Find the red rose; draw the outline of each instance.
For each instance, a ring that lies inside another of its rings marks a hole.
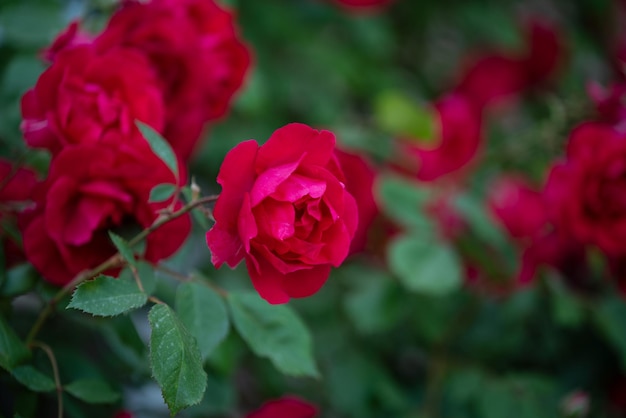
[[[317,415],[318,411],[315,405],[293,396],[286,396],[279,399],[272,400],[267,402],[259,409],[248,414],[245,418],[313,418]]]
[[[364,11],[377,10],[381,8],[385,7],[392,3],[395,0],[333,0],[338,4],[351,10],[355,10]]]
[[[154,0],[150,2],[125,1],[122,6],[113,16],[104,31],[95,41],[98,50],[112,50],[121,46],[135,48],[147,56],[157,71],[167,107],[167,124],[165,128],[165,136],[183,159],[188,158],[193,150],[206,122],[221,117],[227,110],[233,96],[241,86],[250,64],[250,53],[237,34],[232,13],[224,9],[212,0]]]
[[[143,229],[151,225],[158,216],[157,211],[168,203],[148,203],[149,193],[153,186],[162,183],[175,183],[174,175],[149,149],[146,142],[144,147],[122,150],[100,144],[86,144],[66,148],[58,154],[52,162],[48,178],[36,195],[36,208],[21,225],[25,252],[28,259],[48,281],[61,286],[71,281],[77,274],[86,269],[95,267],[116,252],[108,236],[108,230],[137,226]],[[180,247],[190,232],[191,225],[189,217],[184,216],[166,224],[148,236],[143,257],[150,262],[155,262],[171,255]]]
[[[75,21],[68,26],[66,30],[59,34],[52,44],[42,52],[43,59],[51,63],[55,61],[58,54],[62,51],[66,49],[85,44],[90,44],[92,41],[92,37],[88,34],[82,31],[79,26],[79,22]]]
[[[617,125],[622,130],[626,123],[626,84],[622,83],[610,85],[607,89],[599,84],[591,82],[588,86],[587,90],[589,95],[595,104],[598,116],[600,121],[613,125]]]
[[[113,143],[120,144],[144,141],[135,125],[136,118],[158,130],[162,130],[164,113],[162,97],[155,76],[146,59],[136,51],[119,48],[99,55],[91,46],[78,46],[60,52],[52,66],[41,75],[35,87],[27,92],[22,99],[22,128],[26,141],[30,146],[46,148],[56,155],[65,145],[92,143]]]
[[[542,194],[528,186],[524,180],[511,177],[504,177],[495,182],[490,189],[488,200],[489,206],[496,219],[506,228],[511,236],[515,238],[530,238],[535,236],[541,231],[548,221],[547,210],[545,202]]]
[[[8,267],[24,259],[23,254],[18,242],[15,242],[9,233],[5,229],[15,222],[15,216],[24,209],[28,207],[28,203],[32,198],[32,194],[38,182],[34,171],[24,168],[16,168],[8,161],[0,159],[0,239],[4,252],[5,263]]]
[[[481,140],[481,116],[464,96],[454,94],[446,96],[435,103],[434,107],[439,115],[439,138],[438,145],[434,149],[430,146],[424,147],[408,139],[401,140],[398,145],[398,157],[403,164],[415,166],[408,170],[416,172],[417,178],[423,181],[432,181],[442,176],[458,170],[470,162],[478,150]]]
[[[361,252],[366,249],[368,240],[368,233],[375,219],[379,214],[379,210],[373,195],[373,189],[376,173],[370,162],[362,155],[336,149],[335,153],[346,179],[345,185],[347,191],[356,199],[358,210],[358,226],[354,236],[350,250],[350,254]]]
[[[582,243],[596,245],[610,255],[626,255],[626,200],[624,190],[626,190],[626,136],[608,126],[594,123],[586,123],[573,130],[568,144],[566,161],[556,165],[552,168],[546,188],[546,196],[552,212],[552,221],[565,233]]]
[[[215,225],[207,234],[207,243],[212,253],[212,262],[218,268],[225,262],[233,268],[244,258],[253,284],[263,299],[274,304],[287,302],[292,297],[307,297],[318,291],[329,276],[331,266],[339,266],[347,256],[358,223],[358,211],[354,199],[344,188],[344,178],[334,154],[335,138],[330,131],[317,131],[303,124],[290,124],[274,132],[268,141],[260,147],[252,140],[241,143],[227,154],[220,169],[217,182],[223,187],[214,209]]]

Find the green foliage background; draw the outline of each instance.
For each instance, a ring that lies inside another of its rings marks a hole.
[[[243,292],[251,289],[245,268],[213,270],[200,226],[196,225],[193,238],[166,267],[202,281],[209,279],[230,293],[224,301],[212,290],[206,300],[219,299],[208,312],[201,301],[184,308],[215,319],[215,323],[194,323],[194,316],[180,308],[183,289],[165,273],[141,273],[147,293],[156,295],[178,311],[181,323],[164,307],[151,308],[150,321],[172,321],[181,331],[179,354],[205,364],[207,389],[199,405],[179,413],[186,417],[238,417],[270,398],[293,392],[320,405],[322,417],[491,418],[515,417],[546,418],[571,416],[620,417],[608,402],[611,386],[626,370],[626,304],[608,284],[592,295],[573,293],[555,273],[548,272],[531,287],[506,297],[462,287],[457,255],[445,243],[435,243],[419,205],[421,191],[391,179],[385,185],[392,208],[387,215],[415,231],[402,242],[394,242],[389,271],[379,259],[355,259],[333,273],[325,288],[312,298],[292,302],[287,312],[258,313],[258,301]],[[488,182],[504,172],[522,173],[537,182],[543,178],[547,164],[562,153],[569,129],[591,113],[584,86],[588,79],[609,80],[606,44],[610,35],[611,2],[607,0],[552,1],[476,0],[423,1],[399,0],[385,13],[353,16],[323,0],[231,0],[226,3],[237,9],[241,32],[254,51],[254,69],[228,117],[209,129],[208,139],[194,158],[190,171],[207,195],[218,190],[214,180],[225,153],[240,141],[252,138],[262,142],[278,127],[296,121],[335,131],[344,146],[366,151],[379,161],[389,154],[391,135],[385,123],[385,109],[401,111],[390,97],[406,97],[425,104],[452,87],[463,59],[474,51],[519,49],[523,45],[515,17],[528,12],[545,13],[560,22],[569,46],[567,65],[554,89],[527,98],[509,119],[490,118],[484,152],[469,180],[464,206],[473,215],[469,251],[484,255],[494,247],[507,252],[507,238],[487,219],[481,202]],[[100,318],[61,308],[39,336],[54,349],[67,391],[64,395],[67,417],[109,417],[125,403],[139,417],[168,416],[158,388],[150,378],[147,309],[111,318]],[[19,131],[19,100],[45,67],[36,56],[71,19],[83,16],[89,29],[100,29],[115,6],[113,0],[3,0],[0,4],[0,154],[46,171],[48,155],[26,150]],[[41,282],[27,265],[0,274],[0,365],[9,369],[26,355],[21,344],[37,313],[38,301],[49,299],[55,291]],[[12,404],[24,417],[57,410],[49,361],[43,351],[35,351],[26,369],[0,374],[0,405]],[[589,394],[592,408],[588,415],[566,414],[562,401],[579,389]],[[422,285],[424,275],[448,274],[444,287]],[[288,345],[276,341],[275,329],[284,330]],[[310,329],[315,363],[308,364],[309,334]],[[147,298],[141,291],[126,287],[130,295]],[[204,376],[192,373],[192,381],[205,381]],[[84,384],[84,379],[96,379],[96,387]]]

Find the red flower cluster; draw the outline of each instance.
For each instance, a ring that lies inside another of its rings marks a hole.
[[[357,227],[358,211],[354,197],[344,188],[345,178],[334,153],[335,137],[331,132],[315,130],[303,124],[290,124],[274,132],[267,142],[260,147],[252,140],[241,143],[226,155],[218,176],[218,183],[222,185],[222,191],[213,210],[216,223],[206,236],[214,266],[219,267],[225,262],[233,268],[244,258],[253,284],[260,295],[269,302],[275,304],[288,302],[291,297],[307,297],[318,291],[328,278],[332,266],[338,267],[347,256]]]
[[[52,64],[22,99],[22,128],[26,142],[31,146],[48,149],[53,157],[48,178],[29,197],[35,201],[35,207],[24,214],[20,220],[26,257],[48,281],[60,285],[66,284],[81,271],[96,266],[116,252],[106,232],[112,229],[120,232],[133,227],[146,228],[154,222],[160,210],[173,202],[148,203],[150,190],[158,184],[184,182],[186,177],[183,164],[179,164],[181,172],[177,178],[152,151],[134,123],[138,120],[165,134],[181,161],[188,160],[201,135],[204,124],[225,114],[232,97],[241,85],[250,63],[250,53],[237,36],[232,14],[210,0],[155,0],[148,2],[124,1],[102,33],[94,37],[84,34],[75,22],[42,54]],[[180,247],[190,232],[189,217],[180,217],[148,236],[143,257],[152,262],[168,257]]]
[[[316,418],[318,411],[316,406],[295,396],[285,396],[278,399],[271,400],[265,403],[261,408],[246,415],[246,418]]]

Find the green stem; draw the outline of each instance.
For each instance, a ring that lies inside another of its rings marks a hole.
[[[41,328],[54,309],[57,304],[77,286],[81,283],[102,273],[112,268],[121,266],[125,263],[122,257],[118,252],[96,267],[92,269],[81,272],[71,281],[60,289],[49,301],[38,317],[28,334],[26,340],[26,344],[30,345],[39,332]],[[165,224],[182,216],[195,208],[215,201],[219,197],[216,195],[211,195],[190,202],[177,211],[162,215],[157,218],[152,225],[142,231],[128,242],[130,246],[134,246],[140,242],[153,232]]]

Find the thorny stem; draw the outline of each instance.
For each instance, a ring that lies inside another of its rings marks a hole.
[[[30,344],[33,348],[34,347],[40,348],[48,357],[52,367],[56,391],[57,395],[58,407],[58,418],[63,418],[63,398],[62,394],[63,388],[60,380],[60,376],[58,366],[55,355],[50,346],[41,342],[35,341]]]
[[[38,317],[27,336],[26,341],[27,345],[31,344],[45,322],[54,309],[57,303],[74,289],[77,285],[110,269],[124,264],[124,260],[120,253],[118,252],[96,267],[92,269],[81,272],[76,277],[57,292],[48,302]],[[218,195],[211,195],[190,202],[177,211],[162,214],[147,228],[142,231],[128,242],[131,247],[139,243],[150,234],[165,224],[182,216],[195,208],[217,200]]]

